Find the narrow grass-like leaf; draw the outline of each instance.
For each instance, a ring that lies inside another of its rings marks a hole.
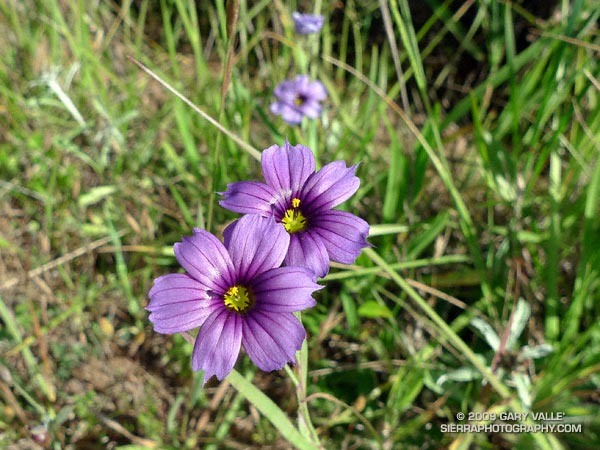
[[[399,423],[401,414],[410,408],[417,396],[422,392],[424,385],[424,370],[419,368],[419,364],[415,360],[415,364],[404,367],[400,367],[393,376],[393,383],[391,387],[389,396],[386,407],[389,418],[386,419],[391,426],[403,426]]]
[[[406,87],[406,83],[401,65],[399,53],[392,25],[388,5],[386,0],[380,0],[379,3],[386,33],[393,60],[400,89],[402,101],[402,105],[405,110],[409,110],[410,107]]]
[[[425,224],[424,225],[425,230],[412,238],[408,244],[407,259],[414,259],[420,256],[422,252],[434,242],[434,241],[443,231],[447,227],[450,216],[447,211],[444,211]]]
[[[555,152],[550,155],[550,179],[549,194],[551,204],[549,233],[547,244],[546,284],[547,294],[546,298],[545,329],[545,334],[548,340],[554,342],[558,337],[560,333],[560,317],[559,312],[560,302],[558,289],[559,263],[560,265],[559,245],[561,241],[561,194],[560,190],[561,182],[561,157]]]
[[[87,192],[79,196],[77,203],[81,208],[85,208],[96,203],[97,203],[107,197],[109,197],[117,191],[117,187],[112,185],[106,186],[98,186],[91,189]]]
[[[170,407],[167,415],[166,428],[167,433],[174,437],[176,436],[177,428],[178,430],[177,417],[178,411],[180,407],[186,399],[185,395],[179,394],[175,399]]]
[[[394,282],[404,290],[408,296],[412,299],[440,330],[448,341],[468,359],[482,374],[486,378],[501,397],[506,398],[509,396],[509,391],[505,385],[486,367],[481,364],[481,362],[474,353],[464,342],[429,305],[412,287],[375,252],[370,247],[363,250],[371,260],[389,274]]]
[[[389,133],[390,139],[389,149],[390,155],[390,162],[388,172],[386,177],[387,181],[383,203],[383,221],[390,222],[397,220],[401,213],[402,204],[408,191],[408,179],[403,176],[406,164],[406,159],[402,152],[402,146],[397,136],[396,131],[390,122],[388,118],[384,116],[383,119]]]
[[[549,44],[544,39],[540,39],[515,56],[514,61],[513,71],[519,70],[536,58],[544,49],[547,51],[553,51],[557,44],[554,42]],[[471,94],[480,99],[490,87],[496,88],[509,79],[511,71],[510,67],[504,66],[492,75],[484,82],[471,90]],[[470,108],[471,101],[470,97],[465,97],[445,116],[441,123],[440,129],[444,130],[448,125],[456,123],[467,114]]]
[[[482,288],[486,297],[491,297],[491,290],[487,281],[483,275],[484,271],[484,263],[482,254],[477,241],[477,233],[470,213],[459,191],[454,184],[453,178],[444,157],[440,146],[440,152],[436,152],[414,123],[406,113],[383,92],[361,74],[348,65],[336,60],[332,58],[327,58],[334,64],[342,67],[349,72],[353,74],[377,93],[400,117],[423,147],[434,166],[444,184],[448,190],[453,200],[460,218],[460,225],[467,242],[477,269],[482,273]],[[439,134],[440,129],[437,126],[433,127],[437,145],[441,145],[441,137]]]
[[[193,217],[192,213],[187,203],[182,196],[176,186],[172,185],[174,186],[169,186],[169,190],[179,208],[179,210],[182,214],[186,223],[190,228],[196,226],[196,222]]]
[[[39,369],[39,365],[30,348],[26,346],[20,349],[28,371],[32,378],[44,394],[49,401],[54,402],[56,399],[56,392],[54,386],[45,379]],[[13,314],[6,305],[0,295],[0,316],[8,332],[16,343],[19,344],[23,342],[23,338],[16,324],[17,323]],[[30,404],[35,407],[43,415],[46,413],[43,407],[31,398]]]
[[[230,432],[231,428],[235,422],[236,418],[239,417],[240,411],[244,398],[244,396],[238,393],[231,402],[229,407],[226,412],[222,420],[221,420],[215,433],[215,439],[219,441],[223,440]],[[220,446],[216,444],[210,444],[205,447],[206,450],[218,450]]]
[[[600,204],[600,160],[597,160],[587,192],[584,214],[583,235],[582,240],[583,244],[582,253],[573,290],[573,298],[564,319],[562,342],[567,344],[576,336],[584,310],[584,305],[586,301],[597,293],[600,285],[600,275],[597,269],[597,265],[600,261],[600,252],[595,244],[598,235],[597,218],[598,204]]]
[[[410,63],[415,75],[415,79],[419,88],[421,95],[425,94],[427,84],[415,33],[411,18],[410,9],[406,0],[400,0],[400,9],[398,6],[398,0],[390,0],[390,6],[391,12],[401,37],[404,47],[404,49],[408,56]]]
[[[478,25],[481,21],[478,17],[482,15],[482,9],[479,9],[475,18],[472,22],[471,30],[465,32],[464,27],[460,20],[470,8],[469,2],[464,2],[462,6],[452,15],[450,15],[449,6],[453,1],[447,0],[443,2],[436,0],[429,0],[428,3],[432,5],[432,10],[433,14],[417,33],[417,40],[420,41],[425,38],[427,34],[436,23],[438,19],[442,21],[444,25],[444,29],[440,32],[436,32],[435,36],[427,42],[427,46],[421,51],[421,57],[424,59],[442,42],[446,39],[447,32],[450,32],[455,39],[460,43],[461,49],[464,48],[475,60],[480,61],[484,59],[484,52],[480,49],[474,41],[473,35],[477,29]]]
[[[295,447],[301,450],[319,450],[318,446],[312,443],[300,433],[281,409],[268,397],[234,369],[228,376],[227,379],[236,389],[241,394],[261,412],[275,427],[288,442]]]
[[[347,325],[351,332],[356,333],[359,328],[359,321],[357,309],[355,300],[349,296],[346,292],[342,291],[340,294],[340,298],[346,319]]]
[[[402,270],[414,269],[419,268],[438,265],[467,263],[471,260],[465,255],[446,255],[438,258],[426,258],[389,264],[393,269]],[[325,277],[326,281],[336,280],[370,275],[383,273],[380,267],[352,267],[352,269],[340,272],[330,273]],[[457,286],[456,281],[454,278],[451,282],[453,286]],[[477,283],[478,278],[476,277],[474,283]],[[438,275],[435,280],[439,281]]]
[[[521,103],[522,99],[518,91],[517,80],[514,61],[516,53],[516,48],[514,32],[514,27],[512,15],[512,9],[509,4],[502,5],[504,13],[504,40],[506,59],[507,65],[509,69],[509,108],[511,112],[512,120],[512,149],[517,160],[521,152],[522,142],[520,130],[521,116]]]
[[[231,139],[258,161],[260,161],[260,152],[226,128],[213,118],[198,107],[186,97],[144,65],[132,57],[130,55],[129,59],[168,90],[180,99],[202,117],[221,132]]]
[[[486,367],[468,345],[462,340],[415,290],[376,253],[372,249],[368,248],[363,250],[374,262],[387,272],[396,284],[403,289],[406,294],[411,298],[436,326],[444,336],[444,338],[454,346],[481,374],[490,384],[495,391],[504,399],[508,400],[511,395],[509,390],[506,386],[490,369]],[[551,450],[555,444],[553,439],[534,433],[532,435],[538,445],[545,450]],[[509,400],[512,409],[516,412],[522,412],[524,407],[514,400]],[[533,423],[530,419],[529,423]]]
[[[119,278],[127,304],[127,308],[133,317],[138,317],[141,310],[139,299],[134,295],[129,274],[129,269],[122,250],[121,235],[114,227],[113,217],[112,213],[115,209],[113,202],[108,200],[103,209],[106,217],[112,243],[115,248],[114,252],[116,267],[116,273]]]
[[[369,300],[360,305],[357,312],[359,316],[369,318],[384,318],[388,319],[393,317],[392,313],[386,305],[378,302],[374,300]]]
[[[200,33],[201,31],[198,21],[197,10],[197,5],[191,0],[175,0],[175,5],[180,19],[181,19],[185,33],[190,43],[194,56],[196,71],[196,76],[198,81],[206,79],[209,75],[207,63],[202,52],[202,37]]]
[[[395,224],[374,224],[370,226],[369,237],[379,236],[384,235],[392,234],[405,233],[409,231],[409,227],[405,225]]]

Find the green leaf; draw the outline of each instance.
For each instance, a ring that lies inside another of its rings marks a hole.
[[[357,309],[355,300],[349,295],[345,292],[341,292],[340,297],[348,326],[353,332],[357,332],[359,329],[359,322]]]
[[[530,409],[531,405],[530,385],[531,383],[529,377],[522,373],[515,373],[512,377],[514,383],[517,390],[518,396],[525,408]]]
[[[117,187],[112,185],[108,185],[104,186],[100,186],[90,189],[87,193],[81,195],[78,199],[78,205],[82,208],[92,205],[113,194],[117,189]]]
[[[482,334],[492,350],[497,351],[499,348],[500,343],[500,339],[494,329],[488,323],[481,319],[476,317],[471,320],[471,325],[473,326]]]
[[[507,348],[513,348],[528,322],[531,314],[531,309],[528,303],[524,300],[521,297],[518,301],[514,315],[512,321],[510,329],[510,334],[507,340]]]
[[[436,384],[440,386],[449,381],[466,382],[479,379],[482,377],[479,371],[472,367],[465,367],[452,371],[442,375],[436,380]]]
[[[546,356],[554,352],[553,346],[549,344],[542,344],[537,346],[531,347],[527,345],[521,348],[518,358],[521,361],[529,359],[538,359]]]
[[[375,301],[371,300],[361,305],[358,309],[358,315],[362,317],[373,318],[389,318],[393,317],[392,313],[387,306],[381,304]]]
[[[450,216],[449,212],[445,211],[434,217],[429,223],[424,226],[425,230],[416,236],[409,242],[408,246],[407,259],[416,259],[428,246],[432,244],[435,240],[443,231],[447,226]]]
[[[391,234],[405,233],[409,230],[408,226],[404,225],[396,224],[376,224],[370,226],[369,237]]]

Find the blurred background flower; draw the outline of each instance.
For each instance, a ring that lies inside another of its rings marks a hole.
[[[277,86],[274,92],[278,100],[271,104],[270,110],[275,114],[281,115],[283,119],[290,124],[295,125],[301,123],[303,117],[314,119],[318,118],[321,112],[321,102],[327,98],[327,92],[323,84],[319,80],[311,81],[307,75],[299,75],[295,79],[284,81]]]
[[[323,25],[324,21],[324,17],[320,15],[304,14],[295,11],[292,15],[295,25],[295,29],[298,34],[304,35],[309,34],[316,33],[320,31]]]

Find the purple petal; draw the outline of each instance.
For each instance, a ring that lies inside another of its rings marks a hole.
[[[281,208],[285,207],[284,199],[277,195],[276,191],[272,187],[260,182],[246,181],[232,183],[227,185],[227,191],[219,193],[226,198],[218,202],[223,207],[234,212],[245,214],[260,214],[266,217],[272,215],[273,207],[275,205]]]
[[[295,29],[297,33],[303,35],[310,34],[318,32],[322,28],[324,21],[324,17],[319,15],[303,14],[295,11],[292,15],[295,23]]]
[[[291,234],[289,249],[285,261],[286,266],[295,266],[304,267],[314,272],[317,277],[323,277],[329,272],[329,256],[326,248],[320,237],[309,230],[308,231],[295,233]]]
[[[330,209],[342,203],[354,194],[360,185],[360,179],[354,175],[357,165],[347,168],[344,161],[339,160],[326,165],[317,172],[309,177],[302,190],[301,196],[304,201],[305,208],[309,209],[311,214],[324,210]]]
[[[304,80],[302,75],[292,80],[285,80],[277,85],[274,91],[275,96],[283,103],[289,105],[293,105],[298,96],[300,87]],[[305,77],[308,82],[308,77]]]
[[[252,282],[252,291],[255,297],[255,308],[260,311],[282,313],[300,311],[314,306],[316,302],[311,296],[313,292],[324,287],[315,283],[315,277],[312,271],[308,269],[299,267],[282,267],[265,272],[257,277]]]
[[[223,303],[220,299],[211,298],[207,293],[205,286],[192,278],[187,274],[168,274],[156,279],[153,286],[149,292],[150,302],[145,309],[151,312],[149,319],[154,325],[155,332],[169,334],[190,330],[201,326],[209,315],[217,309],[222,307]]]
[[[369,226],[367,222],[360,218],[350,213],[336,210],[322,211],[311,220],[311,231],[319,236],[327,249],[330,259],[334,261],[346,264],[353,264],[360,253],[362,248],[369,246],[366,240],[369,232]]]
[[[261,273],[280,266],[284,259],[288,249],[290,238],[283,225],[276,223],[273,217],[267,218],[252,214],[241,217],[228,234],[228,250],[237,273],[236,282],[245,283]]]
[[[243,323],[243,334],[242,343],[251,360],[262,370],[269,371],[280,369],[288,362],[295,362],[295,352],[300,349],[306,333],[300,321],[291,313],[268,313],[255,310],[248,313]]]
[[[223,230],[222,234],[225,247],[230,248],[231,236],[240,219],[236,219],[236,220],[232,222]]]
[[[292,125],[297,125],[301,123],[304,116],[299,110],[290,104],[280,101],[271,104],[270,109],[274,114],[281,115],[283,120]]]
[[[222,293],[231,285],[233,270],[233,265],[225,247],[216,237],[204,230],[194,229],[194,235],[184,237],[181,243],[175,243],[174,248],[175,256],[180,264],[189,274],[193,278],[210,290]]]
[[[320,116],[322,108],[318,102],[310,100],[312,101],[308,101],[299,107],[304,115],[309,118],[314,119],[318,118]]]
[[[315,171],[315,159],[312,151],[308,148],[302,145],[291,146],[287,140],[283,146],[273,145],[262,152],[261,162],[263,173],[266,183],[278,191],[287,194],[287,199],[298,192],[304,184],[309,176]]]
[[[318,80],[314,80],[307,83],[306,87],[303,88],[303,92],[307,98],[317,101],[324,101],[327,97],[327,91],[325,87],[322,82]]]
[[[192,366],[194,371],[204,370],[204,384],[213,374],[221,381],[227,376],[232,369],[239,354],[242,339],[243,319],[235,313],[224,308],[211,314],[201,328],[196,340],[193,351]]]
[[[309,89],[310,81],[310,77],[307,75],[298,75],[292,81],[294,89],[295,89],[300,92],[304,92],[308,90]]]

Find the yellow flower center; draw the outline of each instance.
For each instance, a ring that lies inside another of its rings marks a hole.
[[[252,303],[252,298],[251,294],[247,288],[243,286],[239,285],[235,285],[228,289],[224,296],[224,303],[228,308],[237,312],[243,313],[248,310]]]
[[[306,230],[307,226],[307,220],[301,212],[299,208],[301,201],[297,198],[293,198],[291,202],[292,208],[287,210],[284,216],[281,220],[286,230],[290,234]]]
[[[304,96],[300,95],[299,95],[294,99],[294,103],[296,106],[300,106],[304,104],[306,100]]]

